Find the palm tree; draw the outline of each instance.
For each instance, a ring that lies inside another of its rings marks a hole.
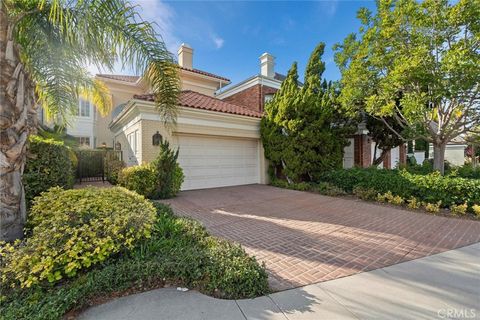
[[[86,66],[93,64],[111,71],[117,61],[141,75],[155,97],[158,109],[167,121],[175,119],[175,108],[178,91],[177,65],[160,37],[156,33],[153,25],[142,20],[138,14],[135,6],[124,0],[0,0],[0,198],[0,240],[10,240],[22,237],[26,214],[23,185],[21,179],[25,162],[27,138],[36,128],[36,109],[39,104],[51,115],[66,121],[76,107],[80,96],[87,97],[104,113],[111,107],[111,100],[105,86],[86,71]]]

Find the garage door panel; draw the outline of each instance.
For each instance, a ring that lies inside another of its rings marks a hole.
[[[184,171],[185,177],[185,181],[181,188],[184,190],[206,188],[237,185],[259,183],[259,164],[258,147],[259,141],[251,139],[241,139],[210,136],[200,136],[178,135],[176,143],[179,148],[179,162]]]

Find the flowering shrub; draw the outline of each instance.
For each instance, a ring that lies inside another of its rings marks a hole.
[[[11,287],[30,287],[44,281],[55,282],[65,277],[74,277],[79,270],[89,267],[124,249],[132,248],[137,241],[150,236],[155,217],[155,209],[152,204],[137,194],[120,187],[109,189],[90,188],[77,190],[64,190],[56,186],[35,199],[31,209],[29,221],[30,233],[24,242],[18,241],[12,245],[4,243],[0,245],[0,261],[1,285]]]

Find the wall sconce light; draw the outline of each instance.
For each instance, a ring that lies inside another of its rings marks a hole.
[[[115,145],[115,150],[121,150],[121,143],[120,142],[116,142]]]
[[[162,137],[160,133],[159,132],[158,130],[152,137],[152,144],[155,146],[159,146],[162,141]]]

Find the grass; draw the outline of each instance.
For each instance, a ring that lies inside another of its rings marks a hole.
[[[46,284],[26,289],[2,290],[0,319],[60,319],[68,312],[79,310],[96,302],[104,301],[106,297],[114,297],[128,293],[137,292],[160,287],[167,283],[194,288],[206,294],[221,298],[250,298],[263,295],[269,292],[266,272],[264,266],[259,265],[253,257],[248,256],[240,246],[213,237],[196,221],[174,216],[170,207],[155,203],[158,215],[153,234],[151,238],[143,241],[132,250],[112,257],[94,268],[82,273],[77,277],[55,285]]]

